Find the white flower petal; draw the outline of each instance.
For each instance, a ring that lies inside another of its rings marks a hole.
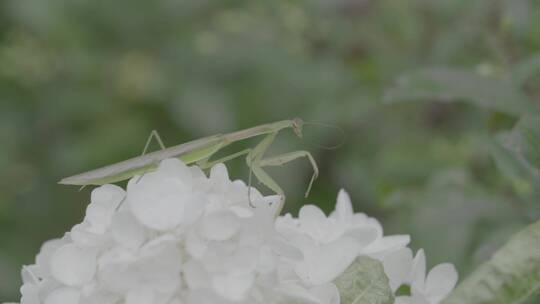
[[[156,172],[163,179],[176,179],[181,181],[187,188],[191,188],[193,179],[192,170],[180,160],[175,158],[166,159],[161,162]]]
[[[406,303],[415,304],[438,304],[438,302],[430,302],[424,295],[420,293],[416,293],[414,287],[412,290],[412,296],[408,297],[410,302],[406,302]]]
[[[361,248],[355,240],[351,238],[342,238],[330,243],[318,246],[314,244],[305,243],[300,246],[304,255],[304,260],[295,265],[295,271],[302,280],[307,283],[313,285],[318,285],[330,282],[336,278],[347,269],[357,256]]]
[[[190,170],[182,161],[175,159],[169,159],[161,162],[160,166],[156,171],[147,173],[142,177],[137,176],[131,179],[128,184],[128,196],[127,200],[131,210],[137,219],[144,225],[150,228],[161,231],[173,229],[181,223],[184,217],[184,212],[185,204],[194,199],[192,191],[192,179]]]
[[[97,188],[92,191],[91,196],[91,204],[98,205],[114,210],[118,205],[125,197],[125,191],[121,188],[115,185],[110,184],[106,184]]]
[[[115,210],[110,210],[101,205],[93,204],[89,204],[86,210],[86,215],[85,220],[89,225],[89,230],[94,233],[98,233],[102,234],[105,233],[110,223],[112,215]]]
[[[171,300],[166,304],[183,304],[183,303],[180,299],[176,299],[176,298]]]
[[[403,284],[405,283],[409,274],[411,270],[413,257],[412,250],[408,248],[403,248],[392,252],[386,253],[382,258],[381,257],[385,272],[389,279],[390,286],[394,292]]]
[[[400,248],[404,248],[406,246],[410,243],[410,235],[394,235],[392,236],[388,236],[381,238],[377,240],[366,248],[365,247],[364,253],[372,255],[380,254],[382,252],[395,250]]]
[[[234,236],[238,231],[240,227],[239,219],[236,214],[230,211],[225,210],[213,212],[203,218],[201,226],[201,235],[206,238],[210,240],[214,240],[221,241],[228,239]]]
[[[299,222],[301,223],[302,227],[305,231],[316,232],[322,229],[322,223],[326,220],[326,216],[321,209],[316,206],[312,205],[305,205],[300,209],[299,214]]]
[[[294,283],[290,283],[281,285],[276,290],[294,303],[298,302],[306,304],[339,304],[340,300],[339,293],[336,286],[332,283],[316,286],[309,289]]]
[[[410,277],[409,276],[409,281],[413,288],[420,290],[425,290],[426,264],[426,259],[425,254],[423,249],[420,249],[417,253],[413,261]]]
[[[355,213],[352,217],[352,221],[351,225],[353,228],[362,227],[369,227],[376,230],[377,232],[378,238],[382,238],[383,236],[383,228],[379,221],[377,219],[369,217],[366,215],[362,213]]]
[[[299,285],[290,283],[288,284],[284,284],[278,287],[277,290],[280,293],[284,295],[294,303],[297,302],[308,304],[320,304],[320,300],[307,289]]]
[[[276,269],[279,264],[279,256],[271,249],[273,248],[268,247],[264,246],[266,247],[262,247],[259,251],[259,259],[256,271],[259,272],[263,274],[270,274]]]
[[[126,247],[131,248],[139,248],[145,240],[147,236],[147,231],[134,217],[130,212],[126,211],[122,211],[115,214],[112,221],[111,226],[111,234],[113,239],[119,244]]]
[[[80,293],[77,289],[71,288],[59,288],[50,293],[45,299],[44,304],[79,304]]]
[[[208,203],[207,199],[203,196],[198,194],[193,194],[190,199],[185,201],[184,210],[184,216],[182,222],[182,227],[190,226],[197,222],[204,213],[205,208]]]
[[[43,278],[50,276],[50,260],[55,251],[60,247],[66,243],[66,239],[54,239],[46,242],[42,245],[40,251],[36,257],[36,265],[37,269],[36,269],[35,273],[38,277]]]
[[[234,301],[240,301],[245,299],[248,293],[254,282],[254,274],[248,274],[246,275],[217,275],[212,278],[212,285],[215,292],[227,300]]]
[[[41,304],[40,297],[40,291],[41,291],[39,286],[34,284],[24,283],[26,284],[23,284],[20,290],[22,295],[21,300],[21,304]]]
[[[275,238],[270,241],[269,246],[279,255],[283,258],[290,260],[297,261],[301,260],[305,257],[304,256],[301,250],[293,245],[284,240],[280,238]]]
[[[375,228],[367,226],[363,227],[349,230],[344,234],[345,236],[353,238],[358,242],[361,247],[365,247],[377,241],[378,236],[378,232]]]
[[[271,195],[263,197],[263,202],[269,206],[271,206],[270,207],[272,211],[271,213],[275,216],[279,208],[282,203],[282,199],[284,199],[279,195]],[[252,201],[255,201],[254,197],[253,199],[252,197]]]
[[[96,281],[91,282],[82,287],[81,294],[81,298],[80,303],[89,304],[115,304],[119,303],[122,298],[123,301],[124,294],[121,295],[113,293],[104,288],[104,286]]]
[[[92,202],[87,206],[85,220],[89,225],[89,232],[100,234],[105,233],[109,226],[114,213],[121,201],[124,200],[126,194],[124,190],[117,186],[113,185],[104,185],[98,188],[97,188],[92,191]]]
[[[128,186],[128,200],[131,210],[137,219],[144,225],[152,229],[163,231],[172,229],[181,223],[184,217],[184,205],[192,198],[186,191],[185,184],[180,180],[174,179],[155,180],[148,178],[140,180],[138,184],[136,179],[132,179]]]
[[[155,303],[155,295],[153,291],[148,288],[142,287],[141,288],[137,288],[129,291],[126,296],[126,299],[125,304],[151,304]]]
[[[416,304],[412,302],[412,297],[408,296],[398,296],[400,297],[396,297],[395,300],[394,304]]]
[[[206,252],[208,248],[207,243],[207,241],[205,240],[196,233],[193,231],[191,231],[187,233],[186,240],[186,244],[185,244],[187,252],[193,257],[197,258],[201,258]]]
[[[182,255],[176,243],[165,240],[165,237],[161,237],[163,240],[155,240],[146,245],[141,249],[138,259],[135,265],[140,274],[139,276],[145,287],[152,288],[154,291],[162,293],[172,293],[180,284],[180,277],[182,261]],[[155,245],[151,243],[156,241]]]
[[[351,219],[354,212],[349,194],[343,189],[342,188],[339,192],[335,209],[336,214],[339,219],[343,220],[347,220]]]
[[[185,299],[185,304],[231,304],[230,301],[226,301],[221,297],[220,297],[210,290],[206,289],[201,289],[199,290],[188,290],[185,294],[183,298]]]
[[[453,265],[447,263],[438,265],[431,270],[428,275],[426,279],[425,288],[426,292],[431,300],[435,302],[439,302],[445,298],[454,288],[456,284],[458,279],[458,275],[457,271]]]
[[[81,247],[95,247],[93,248],[105,246],[110,240],[110,236],[107,234],[101,234],[93,233],[86,222],[82,223],[74,226],[70,232],[70,236],[75,244]]]
[[[229,177],[228,172],[226,166],[222,163],[220,163],[213,166],[210,171],[210,174],[209,178],[213,187],[214,191],[222,192],[226,191],[226,189],[229,183],[231,183]]]
[[[32,271],[32,267],[30,266],[23,266],[22,270],[21,271],[21,275],[23,283],[28,284],[34,284],[34,285],[39,283],[39,279],[36,274]]]
[[[238,217],[243,218],[249,218],[253,216],[254,215],[253,208],[247,208],[243,206],[241,206],[235,205],[237,206],[233,206],[229,207],[229,210],[235,213]]]
[[[260,254],[260,248],[248,247],[240,247],[231,255],[229,259],[222,259],[226,265],[227,271],[232,274],[239,275],[248,274],[253,273],[256,269],[259,260]]]
[[[202,169],[198,166],[189,166],[189,168],[191,175],[193,179],[198,179],[203,180],[207,179],[207,177]]]
[[[50,260],[50,267],[53,277],[60,282],[69,286],[80,286],[90,281],[93,277],[96,270],[96,253],[92,250],[84,249],[72,244],[68,244],[63,246],[56,250]]]
[[[211,182],[203,171],[197,166],[190,166],[189,168],[192,176],[194,191],[206,192],[210,191],[212,187],[212,183]]]
[[[98,279],[102,282],[107,289],[115,293],[122,294],[126,293],[137,286],[139,282],[138,270],[134,267],[137,261],[137,256],[132,252],[122,248],[116,248],[107,252],[100,257],[99,262],[99,266]]]
[[[204,268],[202,264],[193,260],[191,260],[184,265],[183,266],[183,271],[184,277],[188,286],[192,290],[201,289],[207,287],[210,282],[210,278],[207,272]]]
[[[310,289],[310,291],[313,295],[319,299],[320,303],[327,304],[340,304],[340,296],[339,292],[337,288],[333,283],[328,283],[330,284],[327,284],[316,286]]]

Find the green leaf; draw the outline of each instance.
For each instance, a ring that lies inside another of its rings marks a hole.
[[[531,218],[537,218],[540,214],[540,204],[537,203],[540,196],[540,120],[538,117],[524,116],[516,125],[512,131],[498,134],[495,138],[489,145],[491,153],[495,160],[497,166],[505,175],[511,181],[515,191],[521,197],[528,208],[527,210]]]
[[[532,186],[538,179],[536,170],[526,161],[521,151],[521,145],[518,140],[516,133],[510,132],[505,132],[497,135],[494,140],[491,141],[489,147],[491,153],[495,160],[497,167],[513,182],[515,186],[521,185],[519,189],[530,191]]]
[[[517,131],[521,137],[520,143],[521,145],[521,150],[525,159],[529,163],[537,168],[540,168],[540,117],[536,116],[524,116],[519,122],[516,127]]]
[[[536,75],[540,74],[540,55],[536,55],[525,59],[515,65],[512,70],[511,79],[513,83],[517,86],[521,86],[525,84],[529,79]]]
[[[512,237],[509,242],[498,251],[489,261],[484,264],[457,287],[455,291],[442,303],[445,304],[519,304],[526,300],[540,290],[540,220]]]
[[[381,263],[374,259],[364,256],[360,256],[351,265],[340,277],[334,281],[340,293],[341,300],[341,304],[392,304],[394,300],[387,276]]]
[[[540,195],[540,178],[538,175],[538,170],[528,164],[520,153],[505,146],[501,141],[502,141],[511,137],[507,134],[500,134],[490,145],[490,150],[498,168],[503,172],[505,176],[511,183],[515,192],[521,199],[529,218],[534,219],[540,215],[540,206],[538,203],[537,199]]]
[[[391,103],[398,102],[416,100],[435,100],[444,102],[467,101],[483,107],[513,115],[520,115],[537,112],[538,108],[526,95],[511,82],[502,79],[480,75],[476,73],[465,70],[448,68],[426,68],[402,75],[398,80],[396,85],[386,91],[385,98],[385,102]]]

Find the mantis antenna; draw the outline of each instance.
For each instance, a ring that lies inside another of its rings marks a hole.
[[[315,144],[316,147],[327,150],[334,150],[339,148],[345,144],[347,138],[346,133],[343,128],[340,127],[336,125],[318,122],[310,122],[304,121],[304,126],[310,125],[323,127],[329,129],[333,129],[339,132],[340,136],[340,140],[337,144],[329,146],[319,144]]]

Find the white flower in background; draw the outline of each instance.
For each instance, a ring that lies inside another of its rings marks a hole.
[[[307,205],[301,208],[298,219],[294,218],[289,214],[279,218],[276,222],[277,229],[283,236],[298,247],[304,255],[304,260],[295,264],[294,269],[297,275],[309,286],[324,284],[332,281],[336,278],[360,255],[368,255],[380,259],[391,252],[403,249],[409,243],[410,239],[408,235],[384,237],[382,227],[378,221],[361,213],[354,213],[350,199],[347,193],[341,189],[338,197],[335,211],[328,218],[317,206]]]
[[[412,265],[413,259],[413,254],[411,249],[406,247],[393,250],[389,250],[389,251],[379,255],[378,258],[383,264],[384,269],[387,276],[389,280],[390,287],[394,293],[404,284],[408,281]]]
[[[396,304],[439,304],[454,288],[458,279],[458,275],[455,267],[451,264],[446,263],[435,266],[426,276],[426,259],[424,251],[420,249],[412,262],[411,267],[407,281],[411,288],[411,295],[398,297],[396,300]]]
[[[382,226],[377,220],[362,213],[354,213],[349,195],[342,189],[338,195],[335,212],[334,210],[329,217],[343,227],[344,225],[345,233],[357,239],[363,247],[362,254],[371,255],[375,255],[404,247],[408,245],[410,241],[410,235],[383,236],[383,230]],[[370,230],[375,233],[374,238],[366,237],[366,230]]]
[[[407,248],[410,239],[408,235],[384,236],[382,227],[378,221],[361,213],[354,213],[350,199],[345,191],[340,191],[335,210],[327,217],[317,206],[307,205],[300,210],[298,218],[289,215],[275,216],[281,199],[277,196],[264,196],[241,181],[231,181],[223,164],[215,165],[208,176],[197,166],[188,167],[178,159],[167,159],[156,170],[130,180],[126,191],[114,185],[105,185],[93,190],[83,223],[74,226],[63,238],[46,242],[42,247],[34,265],[25,266],[22,271],[23,282],[21,304],[264,304],[304,303],[309,304],[340,304],[340,296],[334,280],[343,273],[358,256],[366,255],[381,261],[394,293],[402,284],[411,284],[411,296],[397,298],[397,303],[424,304],[437,304],[453,289],[458,275],[452,266],[445,264],[436,267],[425,277],[425,256],[421,250],[413,260],[411,249]]]

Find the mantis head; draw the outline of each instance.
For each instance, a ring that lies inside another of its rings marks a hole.
[[[304,123],[304,121],[300,118],[297,117],[292,119],[292,128],[295,134],[300,138],[304,137],[303,136],[302,132]]]

